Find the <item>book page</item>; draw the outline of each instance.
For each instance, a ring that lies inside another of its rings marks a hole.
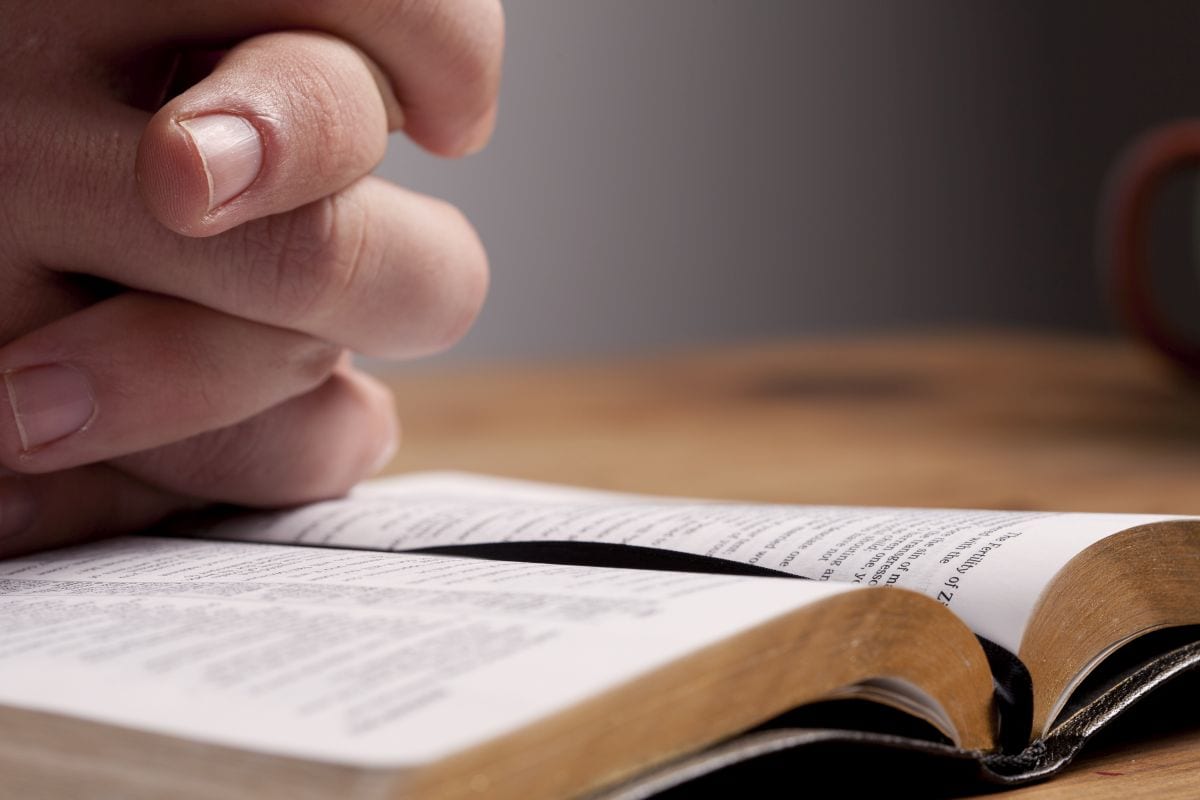
[[[562,541],[603,542],[665,549],[759,566],[819,581],[906,588],[932,597],[958,614],[976,633],[1016,653],[1037,600],[1052,578],[1072,557],[1100,539],[1134,526],[1174,516],[771,505],[755,505],[634,496],[451,473],[434,473],[375,481],[354,492],[348,499],[317,504],[289,512],[239,518],[202,534],[238,539],[391,550],[499,542]]]
[[[0,562],[0,705],[44,711],[280,755],[386,768],[416,765],[512,731],[730,635],[851,587],[805,585],[786,580],[515,563],[411,554],[374,553],[149,537],[131,537]]]

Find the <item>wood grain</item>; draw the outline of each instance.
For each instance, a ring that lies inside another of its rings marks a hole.
[[[1182,513],[1200,513],[1200,389],[1136,346],[1113,340],[1042,335],[950,332],[897,337],[767,344],[606,362],[547,365],[507,364],[393,375],[407,441],[389,470],[460,469],[623,490],[762,501]],[[1200,731],[1173,719],[1152,731],[1089,754],[1051,782],[1000,794],[1019,798],[1118,797],[1194,798],[1200,794]],[[1179,713],[1195,716],[1191,703]]]
[[[779,344],[617,362],[542,366],[510,365],[393,377],[407,438],[392,470],[454,468],[626,490],[770,501],[1194,513],[1200,509],[1200,392],[1135,347],[1117,342],[1076,338],[955,333],[891,339]]]

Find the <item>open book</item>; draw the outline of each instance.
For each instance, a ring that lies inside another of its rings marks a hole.
[[[969,765],[982,779],[1005,783],[1045,777],[1063,766],[1090,735],[1148,690],[1200,662],[1200,647],[1186,639],[1141,653],[1128,671],[1107,669],[1114,653],[1156,631],[1200,625],[1200,521],[1164,516],[756,505],[633,496],[439,472],[389,479],[361,487],[348,498],[281,512],[204,517],[149,534],[0,562],[0,782],[12,797],[470,798],[645,797],[729,764],[832,738],[900,747]]]

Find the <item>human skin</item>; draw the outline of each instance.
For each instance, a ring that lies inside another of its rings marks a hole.
[[[131,0],[0,0],[0,296],[6,299],[0,325],[0,556],[141,528],[177,511],[217,501],[269,507],[336,496],[378,468],[395,448],[397,422],[388,390],[350,364],[349,351],[403,359],[441,350],[463,334],[479,309],[488,283],[486,257],[473,228],[455,208],[368,175],[384,154],[388,132],[399,130],[436,155],[462,156],[482,148],[494,127],[504,23],[498,0],[176,0],[148,3]]]

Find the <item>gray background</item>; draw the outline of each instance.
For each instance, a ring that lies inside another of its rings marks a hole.
[[[1188,114],[1200,100],[1200,4],[1189,2],[1044,2],[705,0],[509,0],[507,58],[499,129],[488,151],[461,162],[441,162],[396,137],[380,173],[406,185],[450,199],[470,215],[489,249],[494,277],[489,301],[474,330],[447,358],[472,360],[637,352],[768,337],[986,323],[1102,331],[1110,322],[1097,271],[1095,216],[1105,172],[1122,146],[1149,125]]]

